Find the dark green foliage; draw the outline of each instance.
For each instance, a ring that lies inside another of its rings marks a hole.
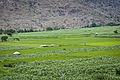
[[[106,24],[106,26],[119,26],[120,24],[117,24],[113,22],[109,22],[111,23]]]
[[[85,28],[97,27],[103,26],[100,24],[93,23],[90,25],[85,26]]]
[[[13,67],[12,64],[13,63],[5,65],[3,66],[5,67]]]
[[[119,31],[115,30],[114,33],[117,34],[118,32]]]
[[[25,32],[23,31],[25,30],[19,30],[16,32],[21,33]]]
[[[93,23],[89,26],[93,27],[97,27],[97,24],[95,23]]]
[[[87,28],[90,26],[88,25],[86,26],[84,27]]]
[[[4,33],[4,30],[2,29],[0,29],[0,34]]]
[[[64,25],[63,27],[62,25],[61,29],[65,29]]]
[[[116,75],[120,75],[120,70],[117,70],[116,68]]]
[[[7,36],[8,34],[11,38],[12,37],[12,33],[11,32],[7,32]]]
[[[32,28],[30,29],[19,30],[16,32],[20,33],[29,32],[36,32],[37,30],[34,31]]]
[[[15,39],[13,40],[20,41],[20,39],[18,38],[13,38]]]
[[[8,37],[9,36],[2,36],[1,38],[2,42],[5,41],[7,41]]]
[[[20,62],[7,64],[2,66],[7,67],[15,67],[15,65],[25,64],[27,62],[22,61]]]
[[[17,32],[13,29],[9,29],[4,31],[5,33],[5,34],[9,33],[13,33]]]
[[[66,50],[66,48],[63,48],[63,50]]]
[[[55,30],[59,30],[61,28],[56,27],[52,28]]]
[[[53,28],[51,27],[47,27],[46,30],[49,31],[53,30]]]
[[[30,29],[24,29],[23,32],[34,32],[32,28]]]
[[[30,29],[29,32],[34,32],[33,29]]]
[[[6,30],[0,29],[0,34],[4,34],[3,33],[8,35],[11,36],[13,36],[11,35],[17,31],[13,29],[8,29]]]
[[[28,32],[27,29],[24,29],[24,32]]]

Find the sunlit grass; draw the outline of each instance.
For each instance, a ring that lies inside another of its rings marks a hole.
[[[113,31],[117,29],[119,33],[120,33],[120,26],[116,26],[111,27],[109,26],[104,27],[90,28],[70,29],[66,29],[53,31],[33,32],[29,33],[25,33],[13,34],[13,37],[9,37],[8,41],[6,42],[1,42],[0,40],[0,76],[2,76],[2,78],[0,78],[0,80],[4,79],[5,80],[9,78],[11,80],[14,74],[16,75],[16,78],[25,79],[25,75],[27,80],[28,79],[33,79],[31,78],[36,76],[31,72],[33,71],[28,71],[28,68],[26,68],[26,74],[24,71],[22,66],[26,67],[29,65],[30,68],[34,69],[35,73],[37,71],[37,67],[39,67],[43,69],[43,67],[47,69],[44,70],[49,70],[54,72],[52,78],[60,80],[59,79],[59,78],[54,76],[56,76],[55,71],[60,72],[67,71],[70,72],[66,74],[66,78],[67,80],[71,79],[73,80],[77,80],[77,75],[78,76],[82,76],[78,78],[78,79],[85,80],[82,78],[86,77],[87,80],[92,79],[97,80],[100,75],[101,78],[101,76],[106,78],[106,75],[108,75],[111,77],[107,80],[112,80],[112,78],[117,80],[119,77],[115,74],[115,70],[112,72],[111,70],[113,67],[114,66],[116,70],[120,63],[118,59],[120,58],[120,37],[119,39],[120,34],[117,34],[116,35]],[[49,71],[46,71],[49,75],[46,75],[46,73],[42,73],[41,69],[38,69],[41,72],[37,74],[36,78],[49,80],[47,79],[50,78],[50,77]],[[16,66],[8,68],[4,67],[4,65],[6,65],[13,63]],[[17,51],[21,53],[21,55],[13,55],[14,51],[15,53]],[[13,38],[17,38],[15,37],[20,38],[20,41],[14,41]],[[48,47],[40,47],[40,45],[48,45]],[[99,67],[101,73],[97,73],[98,67]],[[55,47],[50,47],[51,43],[55,45]],[[66,66],[64,65],[69,65],[68,69],[66,70]],[[100,69],[104,69],[105,68],[107,73]],[[100,65],[105,66],[102,68],[98,66]],[[49,68],[46,66],[54,67],[56,68]],[[75,74],[74,77],[70,77],[71,75]],[[23,64],[19,62],[28,62]],[[111,67],[110,70],[105,67]],[[88,69],[88,71],[84,72],[85,69]],[[52,66],[52,62],[56,65]],[[66,62],[62,64],[61,61]],[[31,66],[35,66],[35,65],[37,66],[34,68]],[[4,77],[3,73],[7,75]],[[42,65],[36,65],[37,64],[44,64]],[[20,75],[19,76],[16,74],[20,73]],[[8,75],[12,76],[11,79]],[[98,35],[95,35],[97,31]],[[47,76],[41,76],[42,74]],[[58,68],[60,70],[55,70]],[[22,71],[24,72],[22,74],[21,70]],[[0,37],[2,36],[4,35],[0,35]],[[115,62],[115,64],[113,63],[111,62]],[[74,66],[75,62],[76,66]],[[109,71],[111,71],[109,75]],[[17,68],[21,67],[20,69]],[[92,76],[95,75],[96,73],[96,76]],[[114,76],[112,75],[111,74],[114,74]],[[76,69],[79,68],[79,70]],[[83,71],[80,70],[84,69],[83,70]],[[32,75],[32,77],[29,76]],[[32,62],[33,64],[30,63]],[[107,64],[109,65],[104,65]],[[55,66],[58,65],[60,66]],[[79,67],[82,66],[84,67]],[[103,73],[105,74],[100,74]]]

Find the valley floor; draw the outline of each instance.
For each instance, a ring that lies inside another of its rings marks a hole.
[[[7,42],[0,42],[0,80],[62,80],[113,80],[120,80],[120,30],[120,26],[115,26],[109,27],[111,26],[107,26],[105,27],[88,28],[74,29],[66,29],[54,31],[35,32],[29,33],[24,33],[14,34],[11,38],[10,36]],[[13,55],[14,51],[15,53],[17,51],[21,53],[21,55]],[[116,34],[112,31],[114,30],[117,29],[119,33],[117,34]],[[21,40],[19,41],[14,41],[13,38],[18,38]],[[46,45],[49,47],[40,47],[40,45]],[[50,45],[54,45],[54,47],[50,47]],[[98,33],[97,35],[94,33]],[[4,35],[0,35],[0,37],[2,36]]]

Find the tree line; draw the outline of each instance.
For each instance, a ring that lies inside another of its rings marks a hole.
[[[97,27],[106,26],[120,26],[120,23],[116,24],[118,23],[111,22],[106,24],[105,25],[93,23],[89,25],[85,26],[85,28]]]
[[[40,32],[41,30],[34,30],[31,28],[29,29],[18,29],[20,30],[11,29],[3,30],[5,29],[0,29],[0,34],[6,34],[10,36],[12,36],[13,33],[19,33],[32,32]],[[43,30],[44,32],[46,30],[47,31],[57,30],[62,29],[66,29],[63,25],[61,28],[55,27],[48,27],[44,30]],[[104,25],[102,25],[94,23],[90,24],[92,25],[88,25],[83,28],[99,27]],[[108,23],[105,25],[104,26],[120,26],[120,24],[117,24],[113,22],[109,22],[111,23]]]

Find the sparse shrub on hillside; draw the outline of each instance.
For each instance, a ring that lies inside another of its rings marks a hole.
[[[10,36],[12,36],[9,34],[12,34],[16,32],[16,30],[12,29],[8,29],[6,30],[0,29],[0,34],[6,34]]]
[[[65,29],[64,25],[63,27],[62,25],[61,29]]]
[[[53,28],[51,27],[47,27],[46,30],[49,31],[53,30]]]
[[[32,28],[28,29],[24,29],[24,32],[34,32]]]
[[[89,25],[84,26],[86,27],[85,28],[97,27],[103,26],[100,24],[93,23]]]
[[[21,29],[16,32],[20,33],[29,32],[37,32],[37,30],[33,30],[32,28],[28,29]]]
[[[13,33],[17,32],[13,29],[7,29],[9,30],[5,30],[4,34],[5,32],[5,34],[9,33]]]
[[[117,24],[113,22],[109,22],[111,23],[107,23],[106,26],[119,26],[120,24]]]
[[[2,29],[0,29],[0,34],[3,34],[4,32],[4,30]]]
[[[61,28],[56,27],[52,28],[55,30],[59,30]]]
[[[24,31],[20,29],[21,30],[16,31],[19,33],[23,33]]]
[[[34,32],[32,28],[28,30],[30,31],[28,32]]]
[[[88,28],[89,26],[90,25],[86,25],[85,28]]]
[[[5,41],[7,41],[8,37],[9,36],[2,36],[1,38],[2,42]]]
[[[93,27],[97,27],[97,24],[95,23],[93,23],[89,26]]]

